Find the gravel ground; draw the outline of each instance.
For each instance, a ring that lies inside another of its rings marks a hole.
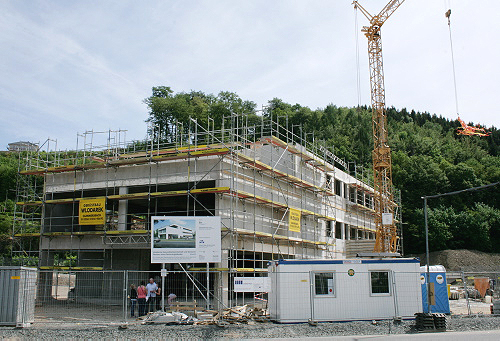
[[[92,339],[135,339],[139,340],[176,339],[204,340],[211,339],[248,339],[321,337],[355,335],[378,335],[416,333],[415,321],[406,321],[396,324],[392,321],[380,321],[375,324],[365,321],[357,322],[333,323],[320,323],[316,326],[311,326],[307,324],[276,324],[272,322],[248,324],[233,324],[222,327],[211,325],[144,325],[137,323],[129,323],[127,329],[120,329],[118,324],[104,325],[72,324],[61,324],[57,323],[40,325],[36,324],[30,328],[18,329],[10,327],[0,327],[0,338],[10,340],[45,340],[62,339],[69,340]],[[472,331],[500,329],[500,315],[474,315],[472,316],[453,316],[447,318],[448,331]]]
[[[500,271],[499,267],[500,261],[500,254],[496,253],[488,253],[472,250],[443,250],[443,251],[430,252],[430,264],[436,264],[443,265],[446,269],[448,271],[481,272],[490,272],[497,273]],[[415,255],[421,259],[421,265],[425,265],[426,261],[425,254]]]

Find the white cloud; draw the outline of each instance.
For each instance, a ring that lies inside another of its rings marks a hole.
[[[128,129],[127,138],[143,138],[146,131],[147,108],[141,101],[150,94],[151,86],[166,85],[177,91],[199,90],[209,93],[232,91],[260,106],[275,97],[315,109],[331,103],[341,106],[357,105],[354,11],[350,1],[261,1],[153,1],[142,3],[131,1],[110,2],[90,1],[85,2],[5,1],[0,4],[0,72],[0,114],[1,132],[0,149],[15,140],[42,141],[48,136],[58,139],[60,148],[74,148],[77,133],[87,130]],[[456,115],[448,31],[443,4],[435,1],[405,1],[382,28],[387,105],[430,112],[453,119]],[[500,127],[500,120],[494,111],[500,71],[497,61],[500,54],[496,36],[496,14],[500,4],[490,0],[478,3],[458,2],[452,4],[452,28],[460,114],[465,120]],[[366,37],[359,33],[361,92],[362,104],[370,104]],[[384,6],[386,1],[365,2],[373,15]],[[358,13],[359,26],[366,25],[366,19]]]

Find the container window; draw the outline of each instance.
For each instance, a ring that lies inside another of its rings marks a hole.
[[[371,294],[374,295],[389,295],[390,293],[389,280],[389,272],[387,271],[372,271],[370,272],[371,278]]]
[[[327,273],[314,273],[315,279],[314,284],[315,282],[315,294],[317,295],[321,295],[334,296],[335,294],[335,275],[332,271]]]

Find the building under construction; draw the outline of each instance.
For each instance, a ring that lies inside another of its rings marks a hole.
[[[154,137],[158,135],[151,128],[150,137],[144,141],[125,142],[123,131],[96,132],[90,131],[78,136],[77,149],[72,151],[41,150],[30,152],[21,161],[17,192],[16,219],[13,230],[13,253],[39,256],[39,269],[57,269],[61,265],[54,260],[67,252],[75,258],[69,265],[70,270],[88,269],[158,271],[161,265],[150,263],[151,232],[151,216],[218,216],[222,219],[220,228],[222,263],[210,264],[211,270],[224,271],[221,286],[231,288],[231,276],[258,276],[267,271],[267,261],[282,259],[341,259],[354,256],[361,251],[372,251],[375,241],[373,189],[366,177],[354,165],[336,157],[331,148],[303,133],[299,126],[291,128],[263,118],[259,125],[249,124],[243,115],[225,118],[222,129],[203,126],[192,119],[188,127],[176,123],[171,137],[164,141]],[[79,225],[79,201],[89,198],[105,199],[105,223],[97,225]],[[289,219],[291,210],[299,218],[299,229],[290,230]],[[191,269],[206,269],[207,263],[182,265]],[[399,208],[395,220],[401,224]],[[181,265],[167,264],[172,270]]]

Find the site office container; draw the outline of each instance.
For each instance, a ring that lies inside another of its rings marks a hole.
[[[386,319],[393,318],[413,319],[415,313],[422,312],[422,297],[420,279],[419,259],[413,258],[398,258],[364,259],[357,258],[340,260],[288,260],[270,261],[268,268],[268,272],[271,279],[271,290],[269,294],[269,310],[271,319],[277,322],[288,323],[314,321],[341,321]]]
[[[37,273],[37,269],[33,268],[17,266],[2,266],[0,269],[0,325],[7,325],[11,326],[24,327],[34,322],[34,316],[36,293]]]

